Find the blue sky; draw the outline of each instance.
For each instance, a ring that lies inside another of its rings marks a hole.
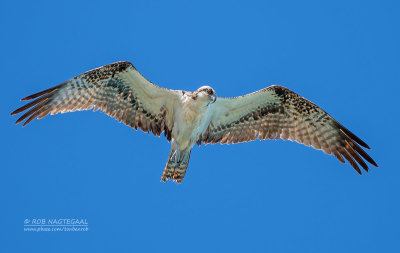
[[[2,76],[1,113],[1,166],[0,182],[1,252],[84,252],[221,252],[399,252],[400,222],[398,147],[398,100],[400,77],[400,61],[399,4],[395,1],[67,1],[0,1],[0,11],[2,60],[0,66]],[[296,143],[280,141],[259,141],[234,145],[212,145],[193,148],[188,171],[182,184],[159,182],[171,146],[165,139],[135,131],[99,112],[79,112],[47,117],[22,129],[8,113],[24,104],[18,99],[35,92],[51,87],[87,70],[120,60],[131,61],[143,75],[156,84],[173,89],[194,90],[205,84],[211,85],[219,96],[236,96],[252,92],[273,84],[283,85],[316,103],[371,146],[369,153],[381,166],[360,177],[348,164],[343,165],[333,157]],[[89,223],[89,232],[23,232],[24,219],[83,218]]]

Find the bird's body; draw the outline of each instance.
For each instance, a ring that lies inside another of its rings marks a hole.
[[[210,121],[210,111],[211,107],[208,105],[209,101],[207,96],[200,97],[194,98],[192,94],[188,94],[187,92],[183,92],[179,100],[178,104],[175,108],[176,112],[174,116],[175,121],[175,125],[172,131],[172,136],[176,143],[183,149],[184,149],[194,145],[200,135],[207,129],[208,124]]]
[[[22,100],[34,99],[33,101],[14,111],[13,115],[29,109],[16,123],[26,120],[25,125],[34,119],[61,112],[94,109],[99,109],[127,125],[159,136],[162,132],[172,144],[170,155],[162,177],[163,182],[170,178],[180,183],[184,178],[189,161],[191,150],[194,144],[220,143],[225,144],[245,142],[257,139],[288,139],[319,149],[338,158],[342,162],[346,160],[361,174],[358,164],[367,171],[368,167],[363,159],[376,166],[375,162],[359,145],[368,148],[370,147],[316,105],[284,87],[275,85],[250,94],[234,98],[217,98],[214,89],[208,86],[204,86],[193,92],[163,89],[146,80],[129,62],[117,62],[87,72],[59,85],[27,97]]]
[[[165,181],[169,176],[170,172],[172,178],[177,177],[176,180],[180,182],[184,175],[189,161],[191,149],[198,139],[207,129],[210,119],[212,107],[208,105],[213,102],[210,100],[209,95],[204,95],[203,93],[195,92],[187,92],[181,91],[174,107],[174,125],[172,129],[172,147],[170,156],[162,179]],[[178,164],[184,165],[182,173],[173,177],[175,167],[180,165]],[[212,87],[205,86],[201,88],[212,90]],[[170,165],[172,169],[168,170],[168,165]]]

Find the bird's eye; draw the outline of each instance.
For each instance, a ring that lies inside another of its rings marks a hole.
[[[213,93],[213,91],[211,90],[209,90],[207,91],[209,95],[212,95]]]

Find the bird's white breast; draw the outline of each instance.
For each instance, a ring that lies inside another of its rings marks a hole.
[[[172,132],[173,134],[174,141],[180,146],[181,150],[193,145],[197,140],[200,135],[206,130],[210,121],[210,116],[208,103],[210,101],[194,100],[191,98],[186,96],[182,96],[181,104],[176,108],[175,119],[174,127]]]

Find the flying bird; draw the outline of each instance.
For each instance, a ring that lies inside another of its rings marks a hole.
[[[368,173],[368,166],[365,161],[377,167],[376,163],[360,146],[370,149],[368,145],[315,104],[282,86],[274,85],[246,95],[230,98],[217,97],[216,92],[209,86],[203,86],[193,92],[161,88],[144,78],[130,62],[122,61],[103,66],[84,73],[56,86],[23,98],[23,100],[33,100],[13,112],[10,115],[26,112],[16,121],[16,125],[25,120],[23,127],[36,118],[40,119],[49,114],[53,114],[93,109],[94,111],[99,110],[135,129],[140,129],[145,132],[151,132],[157,136],[164,134],[167,140],[172,141],[171,150],[161,180],[165,182],[169,179],[181,184],[186,172],[192,148],[196,144],[220,143],[225,144],[246,142],[258,139],[279,139],[295,141],[325,152],[334,156],[344,164],[346,159],[356,171],[361,174],[360,166]]]

